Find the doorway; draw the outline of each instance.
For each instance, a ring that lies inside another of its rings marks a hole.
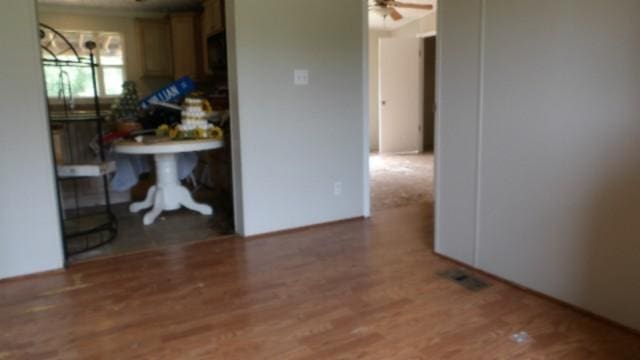
[[[411,206],[424,207],[432,211],[434,200],[434,178],[435,94],[436,36],[435,31],[420,32],[420,27],[414,24],[413,31],[398,36],[398,31],[384,32],[370,32],[370,42],[370,66],[374,66],[370,78],[372,88],[378,90],[372,92],[370,101],[378,106],[377,112],[372,115],[377,124],[372,121],[370,162],[371,208],[373,213],[401,207]],[[431,16],[435,18],[435,10]]]
[[[77,9],[65,4],[48,4],[40,0],[37,8],[40,24],[41,55],[48,103],[66,261],[73,262],[219,238],[234,233],[233,185],[231,157],[226,38],[223,1],[192,1],[189,5],[138,3],[127,9],[106,0]],[[99,9],[109,9],[108,14],[99,14]]]

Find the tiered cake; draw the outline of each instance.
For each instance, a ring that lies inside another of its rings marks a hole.
[[[213,125],[207,122],[207,115],[203,108],[203,100],[196,98],[185,98],[185,108],[181,114],[181,124],[177,125],[178,132],[189,132],[196,131],[199,129],[206,132],[213,128]]]
[[[162,137],[168,137],[174,140],[212,139],[223,140],[223,130],[219,127],[215,126],[207,121],[208,114],[203,107],[207,104],[206,101],[198,98],[187,97],[184,102],[184,107],[181,113],[181,123],[171,127],[166,124],[160,125],[156,130],[156,135]]]

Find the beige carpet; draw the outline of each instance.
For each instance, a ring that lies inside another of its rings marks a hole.
[[[377,210],[400,207],[417,204],[424,204],[433,203],[433,153],[424,154],[394,155],[371,154],[370,159],[371,191],[371,207],[373,211]]]

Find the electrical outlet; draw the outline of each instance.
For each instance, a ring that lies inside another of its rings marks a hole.
[[[297,85],[308,85],[309,83],[309,71],[305,69],[298,69],[294,70],[294,84]]]
[[[342,183],[339,181],[335,182],[334,183],[334,196],[341,196],[342,192]]]

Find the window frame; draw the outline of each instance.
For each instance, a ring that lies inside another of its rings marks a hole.
[[[95,68],[96,72],[98,98],[102,100],[112,100],[121,96],[121,94],[111,95],[107,95],[104,78],[104,73],[103,69],[110,68],[121,69],[123,76],[123,81],[127,80],[126,39],[124,32],[104,30],[86,30],[64,29],[58,30],[63,36],[70,32],[90,33],[96,40],[102,35],[109,34],[119,35],[121,41],[122,55],[122,65],[102,65],[102,49],[99,45],[96,52],[94,50],[94,57],[95,61],[99,66]],[[94,96],[73,96],[75,102],[79,104],[86,104],[90,103]],[[62,100],[55,96],[50,96],[47,94],[49,101],[53,103],[62,103]]]

